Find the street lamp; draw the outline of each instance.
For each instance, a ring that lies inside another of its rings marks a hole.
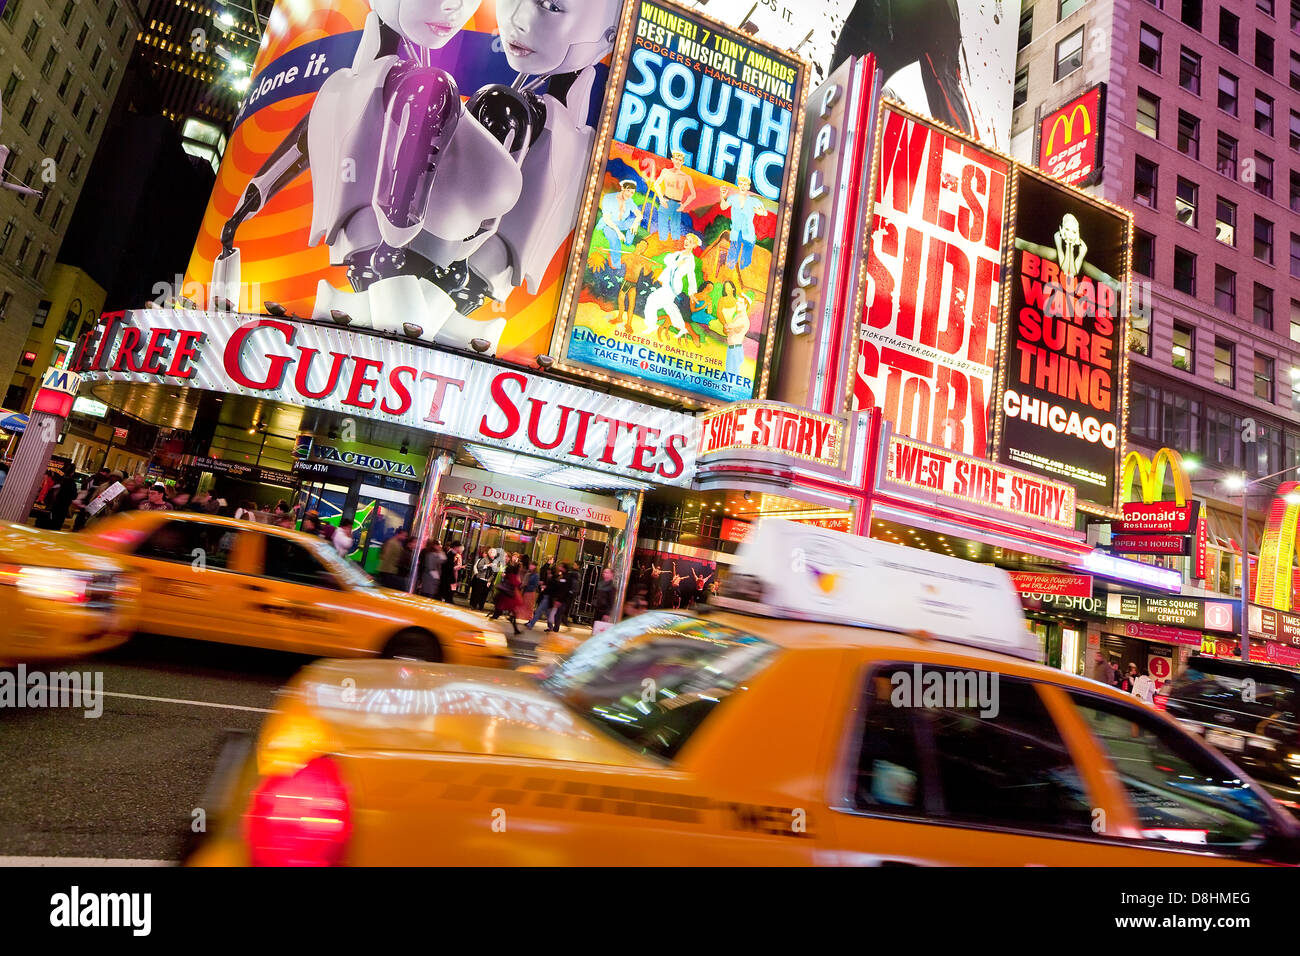
[[[1229,491],[1239,491],[1241,495],[1242,520],[1241,529],[1241,570],[1240,574],[1241,614],[1240,632],[1241,658],[1243,662],[1250,661],[1250,642],[1248,612],[1250,600],[1249,592],[1248,547],[1249,539],[1248,520],[1248,497],[1251,488],[1262,483],[1300,469],[1299,463],[1272,474],[1249,481],[1245,474],[1231,475],[1223,480],[1224,487]],[[1288,504],[1300,504],[1300,495],[1292,493],[1283,497]]]

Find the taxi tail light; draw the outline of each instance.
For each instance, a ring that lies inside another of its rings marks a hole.
[[[252,863],[258,866],[332,866],[340,863],[351,832],[351,807],[348,793],[335,761],[328,757],[318,757],[291,775],[275,776],[265,779],[253,794],[245,816],[245,831]]]
[[[1153,698],[1153,703],[1155,708],[1160,711],[1167,711],[1168,695],[1160,694],[1155,694]]]

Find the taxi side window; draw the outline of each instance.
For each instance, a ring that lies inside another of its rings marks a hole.
[[[947,821],[1060,834],[1091,834],[1091,802],[1070,754],[1032,683],[990,673],[898,664],[878,668],[870,680],[856,791],[856,807],[865,812],[913,815]],[[919,674],[922,687],[943,685],[937,697],[915,692],[913,685]]]
[[[262,535],[265,544],[263,576],[276,580],[297,584],[335,589],[339,588],[338,582],[323,564],[306,548],[294,541],[274,535]]]
[[[168,520],[161,525],[136,548],[135,554],[139,557],[176,563],[190,564],[196,568],[226,568],[234,536],[228,529],[193,521],[177,520]]]
[[[1101,747],[1107,752],[1133,805],[1144,839],[1194,844],[1211,847],[1246,847],[1267,838],[1278,828],[1262,798],[1221,760],[1197,742],[1136,706],[1076,691],[1069,694]]]

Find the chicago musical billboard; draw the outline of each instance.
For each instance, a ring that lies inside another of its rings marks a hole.
[[[186,287],[201,287],[209,308],[293,316],[526,363],[549,349],[560,292],[624,0],[587,0],[580,4],[540,4],[530,0],[468,0],[451,6],[399,0],[279,0],[273,9],[188,268]]]
[[[988,404],[994,384],[1005,207],[1011,162],[887,103],[879,119],[875,211],[867,260],[853,401],[853,408],[879,407],[896,434],[978,457],[989,457]]]
[[[713,21],[668,3],[640,1],[631,10],[630,47],[616,56],[623,69],[612,81],[606,139],[598,149],[561,306],[563,322],[554,348],[562,367],[617,377],[636,385],[705,402],[745,400],[764,393],[771,349],[769,322],[778,309],[807,70],[806,63]]]
[[[1118,492],[1117,472],[1123,443],[1123,416],[1127,361],[1125,308],[1132,215],[1076,191],[1065,190],[1026,167],[1018,167],[1007,319],[1003,340],[995,432],[998,461],[1075,485],[1081,508],[1088,503],[1110,512],[1116,507]]]

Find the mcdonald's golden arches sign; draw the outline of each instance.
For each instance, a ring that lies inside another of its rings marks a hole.
[[[1082,186],[1094,183],[1099,176],[1102,159],[1102,145],[1105,109],[1105,84],[1098,84],[1044,117],[1040,123],[1038,166],[1049,175],[1069,185]]]

